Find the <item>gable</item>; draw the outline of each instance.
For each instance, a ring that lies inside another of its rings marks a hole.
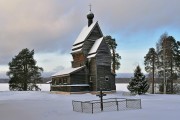
[[[96,40],[101,37],[103,37],[103,36],[102,32],[98,23],[94,26],[94,27],[91,32],[87,38],[87,40]]]
[[[106,55],[110,55],[111,54],[108,46],[104,40],[103,41],[103,37],[99,38],[98,40],[96,40],[94,44],[90,50],[88,54],[88,57],[87,58],[97,57],[95,56],[99,53]]]
[[[93,23],[89,26],[90,27],[86,26],[84,27],[79,35],[75,41],[72,48],[72,52],[70,53],[73,53],[77,51],[81,51],[84,45],[87,40],[92,40],[94,41],[100,37],[104,36],[103,35],[101,30],[98,24],[98,22],[95,22]],[[89,47],[88,49],[90,49]]]
[[[96,22],[92,23],[88,28],[88,25],[85,26],[82,30],[77,38],[74,43],[73,46],[75,46],[82,43],[83,41],[84,43],[84,41],[88,36],[91,32],[93,28],[94,28],[97,23],[98,22]]]
[[[97,53],[100,54],[104,54],[106,56],[111,56],[111,53],[108,45],[105,41],[104,39],[103,39],[97,50]]]

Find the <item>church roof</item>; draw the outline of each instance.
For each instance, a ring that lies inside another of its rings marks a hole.
[[[96,53],[103,39],[103,37],[102,37],[98,39],[97,39],[94,44],[90,50],[88,54],[89,56],[87,58],[95,57],[96,55]]]
[[[89,54],[87,58],[92,58],[96,56],[96,53],[90,55]]]
[[[84,42],[84,41],[88,36],[94,27],[98,22],[96,22],[92,23],[88,28],[88,25],[84,27],[79,35],[75,41],[73,45],[74,46],[75,46],[80,43]]]
[[[80,67],[74,68],[70,68],[62,70],[58,72],[51,76],[53,77],[57,76],[68,75],[81,69],[85,67],[86,66],[82,66]]]

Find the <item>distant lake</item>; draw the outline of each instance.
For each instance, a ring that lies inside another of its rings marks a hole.
[[[129,84],[123,83],[121,84],[116,84],[116,90],[121,91],[129,91],[127,89],[127,85]],[[50,91],[50,84],[38,84],[39,88],[40,86],[41,91]],[[7,83],[0,83],[0,91],[9,91],[9,84]]]

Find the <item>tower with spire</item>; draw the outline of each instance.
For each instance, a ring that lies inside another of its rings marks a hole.
[[[112,91],[116,90],[115,83],[115,76],[111,71],[111,55],[110,50],[104,39],[103,34],[98,23],[98,21],[94,22],[93,21],[94,15],[91,10],[91,6],[90,4],[90,9],[88,14],[87,15],[88,24],[84,27],[78,36],[73,44],[71,53],[73,60],[71,63],[72,67],[68,69],[60,71],[52,76],[52,80],[51,91],[63,91],[68,92],[97,91],[101,90],[108,91]]]

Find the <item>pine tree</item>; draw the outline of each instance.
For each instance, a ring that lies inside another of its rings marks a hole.
[[[158,57],[158,56],[154,48],[150,48],[148,52],[144,58],[145,58],[144,63],[146,72],[150,74],[148,75],[152,74],[152,94],[154,94],[154,85],[155,71],[157,67]]]
[[[111,54],[112,58],[112,69],[115,74],[116,72],[114,71],[119,69],[121,64],[120,63],[121,56],[116,52],[116,50],[117,44],[115,38],[114,40],[111,36],[107,36],[106,35],[105,40],[109,47],[111,51],[112,56]]]
[[[9,71],[7,73],[10,79],[9,84],[9,89],[12,90],[22,91],[33,90],[39,90],[39,88],[36,84],[41,81],[41,73],[43,70],[43,68],[36,66],[36,62],[33,57],[34,53],[34,50],[30,51],[26,48],[27,49],[23,49],[18,55],[13,58],[11,62],[9,62]]]
[[[138,94],[141,95],[139,94],[144,94],[148,91],[149,87],[149,83],[148,85],[146,78],[145,80],[145,76],[141,71],[141,69],[139,65],[138,65],[135,70],[134,72],[134,76],[130,81],[128,87],[127,85],[128,90],[132,93]]]

